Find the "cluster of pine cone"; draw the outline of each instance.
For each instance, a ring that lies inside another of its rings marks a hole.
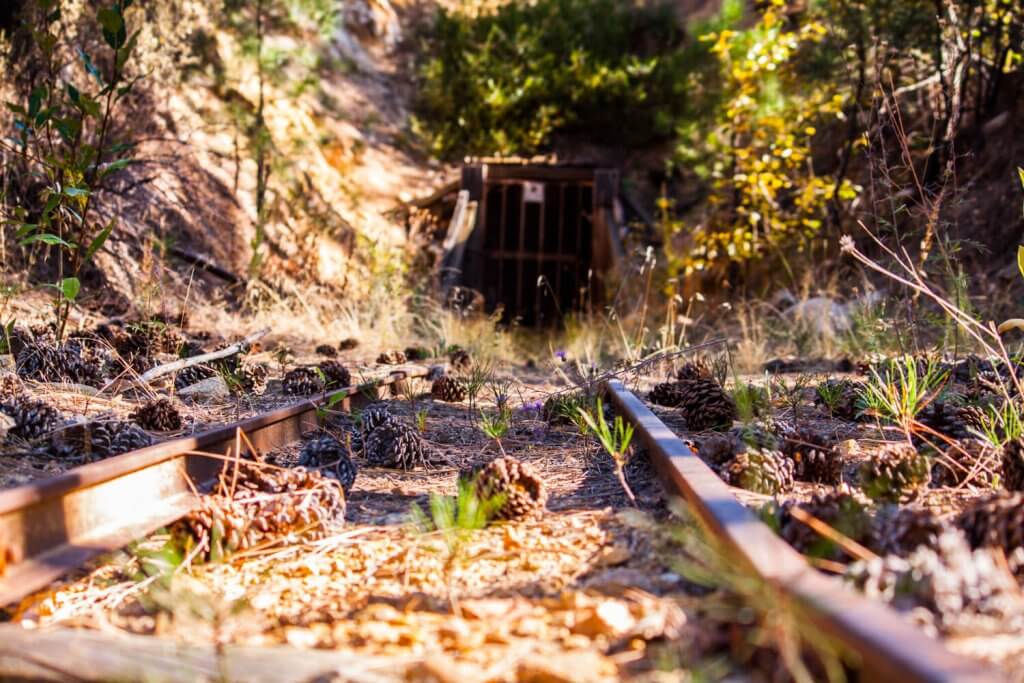
[[[736,417],[736,405],[732,398],[716,380],[709,376],[710,371],[705,367],[689,363],[678,370],[676,380],[657,384],[649,394],[648,399],[658,405],[679,408],[690,432],[729,429]]]
[[[294,368],[286,373],[283,379],[282,385],[285,394],[297,396],[308,396],[347,387],[351,385],[352,380],[350,371],[339,362],[335,360],[325,360],[312,367],[300,367]]]
[[[293,536],[312,538],[321,537],[345,517],[345,498],[341,486],[333,480],[323,478],[318,472],[301,469],[279,469],[261,468],[249,463],[241,463],[233,497],[227,494],[227,485],[222,482],[222,492],[202,497],[199,506],[178,523],[177,528],[191,534],[198,542],[206,544],[205,558],[217,560],[257,546],[265,546]]]

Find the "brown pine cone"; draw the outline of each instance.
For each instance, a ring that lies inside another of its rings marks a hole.
[[[434,399],[449,402],[462,402],[468,395],[468,388],[465,381],[457,377],[449,375],[443,375],[434,381],[431,388],[431,393]]]
[[[859,468],[860,485],[866,495],[873,500],[880,502],[903,502],[916,498],[930,483],[930,469],[928,459],[909,444],[902,443],[887,446],[874,456],[862,462]]]
[[[648,400],[653,404],[662,406],[673,407],[679,405],[682,400],[683,396],[682,382],[677,381],[659,383],[648,393]]]
[[[25,391],[25,385],[15,373],[5,372],[0,374],[0,402],[10,400],[21,397]]]
[[[800,481],[828,484],[839,484],[842,477],[843,462],[835,444],[835,440],[828,435],[814,430],[804,428],[793,430],[783,436],[782,452],[793,460],[795,478]]]
[[[1018,548],[1024,548],[1024,494],[1001,492],[976,502],[958,517],[956,525],[964,531],[972,547],[1000,547],[1009,558]]]
[[[776,451],[752,449],[737,455],[723,467],[722,476],[730,485],[766,495],[775,495],[789,491],[793,486],[793,462],[780,452]]]
[[[501,505],[493,515],[498,519],[520,519],[538,517],[545,511],[547,494],[544,482],[528,464],[511,457],[506,456],[495,459],[483,466],[462,474],[460,477],[471,482],[480,498],[485,501],[500,497]]]
[[[459,372],[467,372],[472,366],[472,359],[468,351],[460,347],[450,350],[448,355],[449,363],[452,368]]]
[[[390,350],[381,353],[377,359],[377,364],[396,365],[406,363],[407,361],[405,354],[401,351],[397,350]]]
[[[864,506],[852,495],[842,492],[815,494],[809,501],[801,502],[789,501],[782,506],[779,524],[779,533],[790,545],[803,554],[818,557],[840,560],[845,559],[845,553],[829,539],[825,538],[801,521],[792,516],[792,507],[798,507],[858,543],[864,543],[871,531],[871,519]]]
[[[346,494],[350,492],[357,475],[357,469],[344,445],[336,438],[328,434],[320,434],[304,443],[299,454],[298,465],[321,470],[326,467],[330,468],[328,475],[332,474],[337,478]]]
[[[678,406],[686,422],[688,430],[692,432],[729,429],[736,416],[736,406],[732,398],[713,379],[681,380],[681,398]]]
[[[239,366],[233,377],[237,380],[237,389],[243,393],[249,395],[262,395],[267,389],[269,371],[267,365],[260,363],[256,363],[247,361],[243,361]]]
[[[283,388],[285,395],[306,396],[324,392],[324,381],[320,374],[316,370],[306,367],[299,367],[291,370],[283,377]]]
[[[935,457],[932,469],[933,480],[937,485],[953,487],[967,483],[975,487],[991,487],[1001,470],[1001,462],[998,451],[990,446],[987,442],[977,439],[962,439],[944,450],[941,457]]]
[[[337,389],[350,386],[352,380],[350,371],[339,362],[335,360],[327,360],[318,364],[318,368],[322,372],[326,382],[326,389]]]
[[[941,400],[935,400],[924,407],[917,415],[917,421],[929,428],[939,433],[958,440],[970,438],[969,426],[970,412],[961,406],[957,406]],[[921,437],[935,444],[938,439],[933,435],[923,431]]]
[[[1004,488],[1009,491],[1024,492],[1024,436],[1016,439],[1010,439],[1004,446],[1001,454],[1002,464],[1002,479]]]
[[[700,439],[695,447],[696,454],[706,463],[716,469],[727,463],[735,456],[746,449],[745,445],[734,433],[720,434],[716,433]]]
[[[329,358],[333,358],[337,356],[338,350],[332,346],[328,344],[321,344],[315,347],[315,353]]]
[[[176,373],[174,381],[175,387],[179,391],[183,389],[215,376],[216,372],[212,368],[201,365],[195,365],[184,368]]]
[[[144,429],[151,431],[174,431],[182,428],[182,417],[172,401],[166,398],[160,398],[149,402],[130,415],[131,419]]]
[[[705,359],[698,359],[684,363],[676,372],[674,377],[678,380],[713,379],[713,373],[710,365]]]
[[[364,455],[371,466],[409,470],[428,465],[433,460],[433,451],[429,444],[422,438],[417,430],[401,422],[391,420],[381,424],[372,431],[364,442]]]
[[[54,430],[60,425],[61,419],[58,411],[44,402],[31,399],[23,395],[0,403],[0,411],[12,419],[16,425],[8,433],[8,438],[17,438],[28,441],[33,441],[42,437]]]
[[[205,558],[219,561],[233,554],[259,545],[264,547],[298,534],[308,538],[320,538],[344,519],[345,505],[344,493],[338,483],[322,477],[318,472],[301,469],[283,470],[260,468],[244,463],[239,469],[233,498],[221,493],[201,497],[199,506],[175,526],[175,530],[193,536],[197,542],[206,542]]]
[[[947,525],[933,512],[924,508],[914,508],[885,505],[875,517],[869,546],[882,555],[893,554],[904,556],[912,552],[920,546],[934,547],[939,536]]]
[[[353,350],[359,346],[359,340],[355,338],[350,337],[344,339],[340,341],[338,346],[339,350],[344,351]]]

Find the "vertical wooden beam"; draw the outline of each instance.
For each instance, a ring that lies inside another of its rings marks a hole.
[[[475,220],[475,226],[466,243],[466,252],[464,258],[461,281],[463,285],[482,291],[484,286],[484,269],[483,265],[484,237],[488,227],[485,220],[486,214],[486,187],[487,165],[467,165],[462,168],[461,188],[469,192],[469,200],[477,202],[477,210]]]

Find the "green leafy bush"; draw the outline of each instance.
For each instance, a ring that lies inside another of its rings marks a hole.
[[[420,69],[420,89],[414,126],[436,155],[452,159],[464,154],[529,154],[546,148],[554,132],[586,131],[588,139],[635,145],[670,136],[685,100],[684,93],[687,57],[682,34],[668,5],[637,6],[612,0],[540,0],[535,3],[509,3],[490,13],[474,16],[457,11],[441,10],[425,38],[425,60]]]

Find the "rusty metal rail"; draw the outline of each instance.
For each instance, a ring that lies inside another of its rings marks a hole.
[[[210,489],[225,462],[220,458],[193,454],[197,451],[218,455],[248,451],[241,432],[255,448],[264,452],[300,439],[302,433],[317,427],[317,409],[340,395],[345,396],[332,407],[346,411],[370,400],[367,395],[410,378],[426,376],[428,369],[422,366],[405,366],[382,379],[343,389],[189,437],[172,440],[70,470],[52,478],[0,492],[0,605],[7,605],[39,589],[96,556],[122,546],[185,515],[198,503],[194,490]]]
[[[603,385],[617,411],[635,426],[638,440],[645,446],[666,487],[683,498],[691,511],[739,559],[763,579],[791,598],[821,631],[857,659],[862,681],[897,681],[901,683],[990,683],[1004,678],[1001,674],[983,663],[954,654],[907,622],[885,605],[862,597],[835,579],[827,577],[809,566],[803,557],[777,536],[734,497],[726,484],[706,465],[645,405],[618,380],[610,380]]]

